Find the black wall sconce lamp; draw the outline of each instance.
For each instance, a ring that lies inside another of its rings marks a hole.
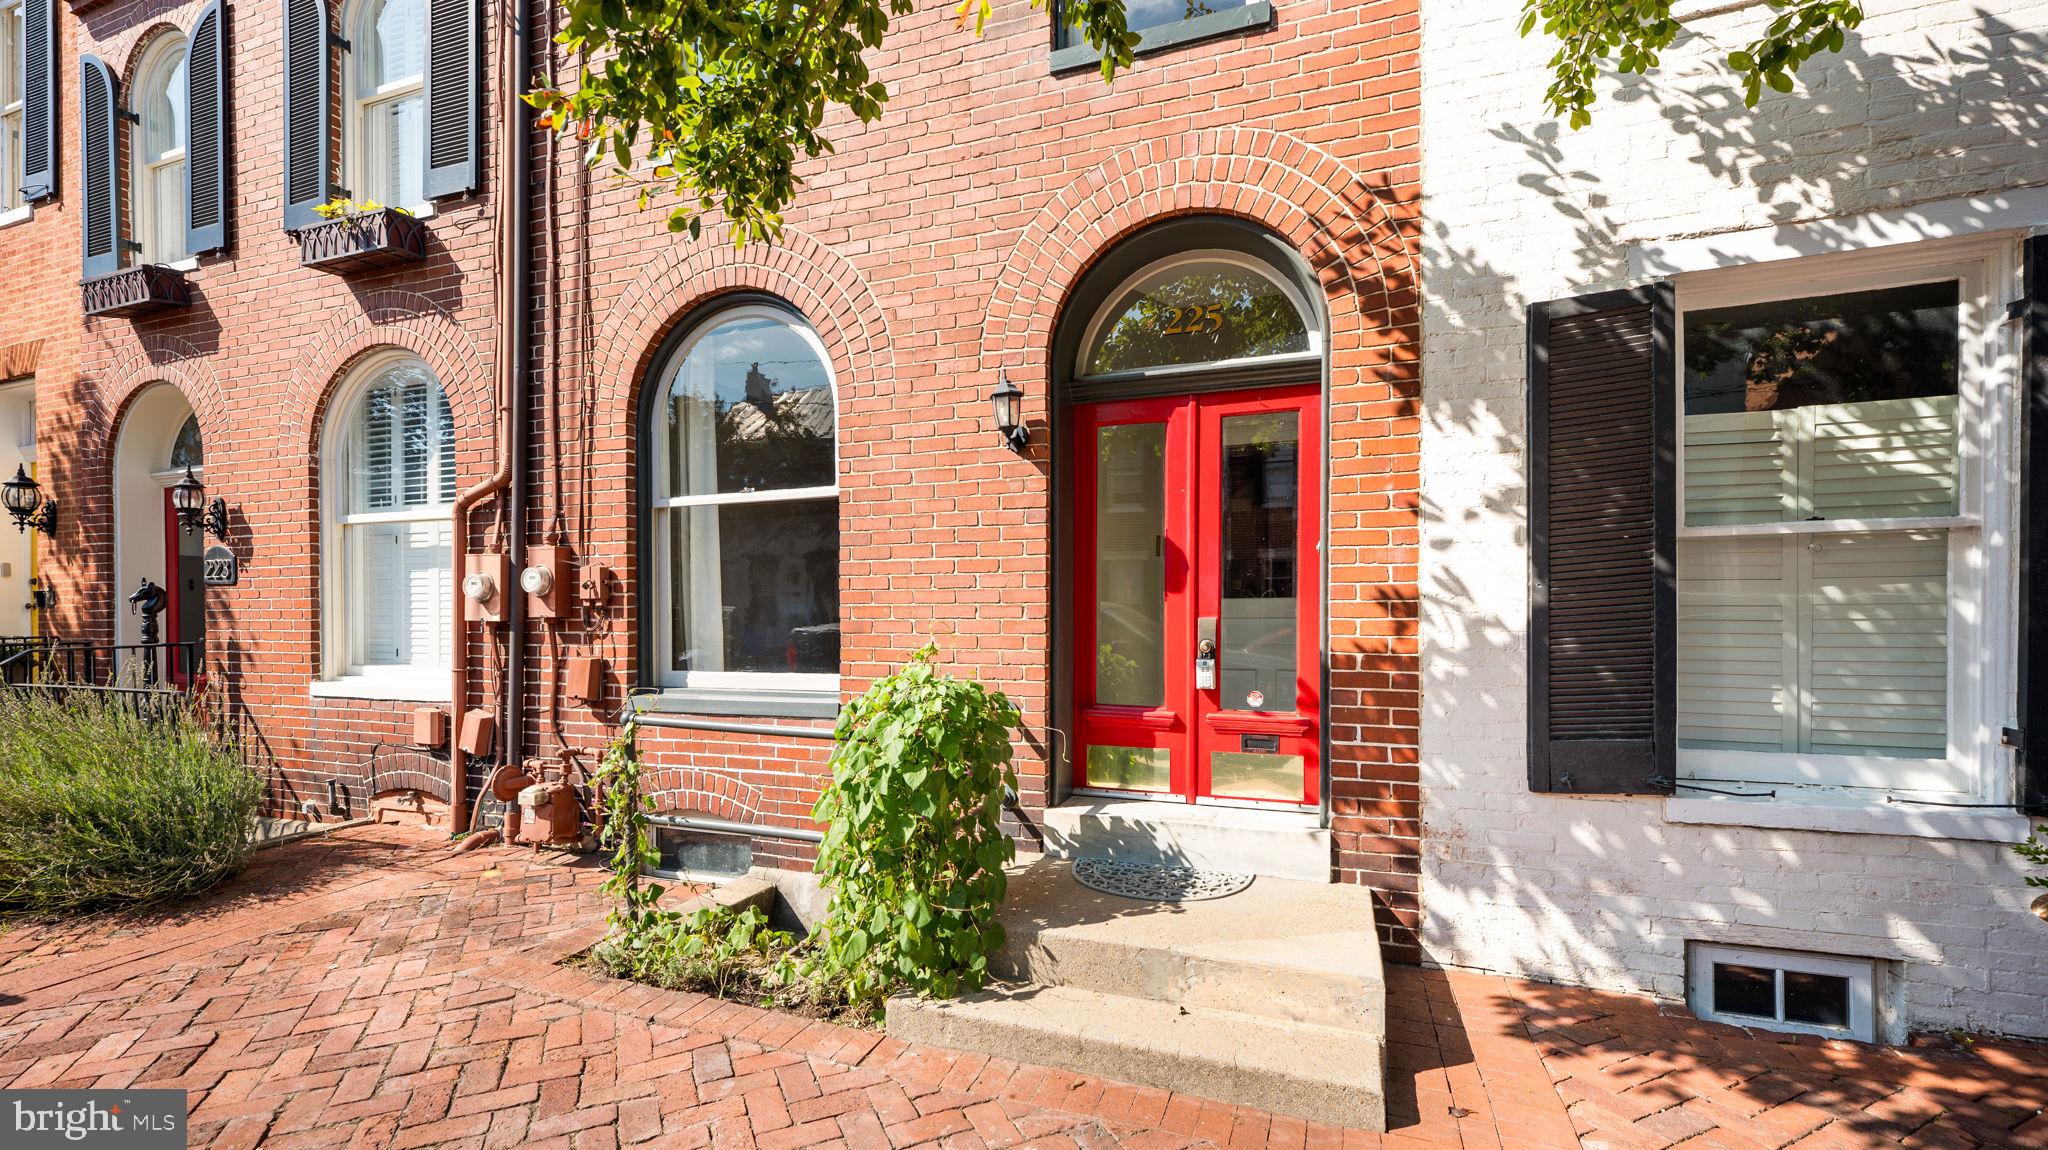
[[[219,541],[225,542],[228,526],[228,510],[224,499],[216,497],[208,501],[202,484],[189,464],[185,474],[170,490],[172,502],[179,517],[182,529],[188,532],[199,526]]]
[[[57,513],[57,500],[44,498],[37,481],[26,473],[25,466],[18,465],[16,476],[0,485],[0,498],[21,533],[33,528],[54,539]]]
[[[1023,420],[1022,411],[1023,390],[1007,379],[1007,373],[999,370],[999,386],[989,396],[992,405],[995,427],[1012,451],[1021,453],[1030,442],[1030,433]]]

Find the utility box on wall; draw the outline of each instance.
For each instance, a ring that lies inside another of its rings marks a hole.
[[[419,707],[413,712],[414,724],[413,741],[417,746],[431,748],[442,746],[446,742],[448,728],[447,713],[438,707]]]
[[[511,588],[507,586],[508,562],[503,554],[469,553],[464,561],[463,602],[464,620],[471,622],[499,622],[503,620]]]
[[[564,692],[570,699],[581,703],[590,704],[602,701],[604,693],[603,682],[604,661],[598,656],[578,656],[569,658],[565,663],[563,672]]]
[[[527,594],[527,612],[536,619],[554,619],[566,616],[572,612],[575,601],[570,570],[568,549],[556,546],[534,546],[527,549],[525,560],[526,566],[521,573],[521,588]]]

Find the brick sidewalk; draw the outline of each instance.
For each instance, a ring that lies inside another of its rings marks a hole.
[[[2048,1051],[2028,1044],[1979,1044],[1969,1053],[1794,1041],[1705,1024],[1641,1000],[1478,976],[1394,969],[1389,1017],[1391,1133],[1361,1134],[1018,1063],[904,1045],[881,1035],[588,976],[552,962],[589,935],[602,912],[594,867],[549,865],[512,849],[453,855],[389,829],[363,828],[265,851],[251,874],[179,914],[0,934],[0,1085],[173,1087],[191,1091],[193,1147],[675,1148],[876,1150],[934,1144],[945,1150],[1229,1147],[1233,1150],[1358,1150],[1378,1146],[1689,1148],[1948,1146],[2048,1147]]]

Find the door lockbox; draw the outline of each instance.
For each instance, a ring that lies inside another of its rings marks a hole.
[[[1205,691],[1211,691],[1217,689],[1216,628],[1217,621],[1215,617],[1201,617],[1198,621],[1198,632],[1195,663],[1195,689]]]

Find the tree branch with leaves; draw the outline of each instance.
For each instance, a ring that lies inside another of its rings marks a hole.
[[[1607,67],[1621,74],[1643,74],[1658,65],[1660,56],[1684,31],[1685,19],[1673,15],[1673,0],[1525,0],[1520,31],[1524,37],[1539,29],[1559,44],[1548,65],[1554,78],[1544,97],[1550,114],[1566,119],[1574,129],[1588,125],[1596,98],[1596,78]],[[1776,17],[1742,49],[1728,53],[1725,65],[1741,80],[1745,106],[1756,107],[1766,86],[1777,92],[1791,92],[1797,69],[1815,54],[1840,51],[1864,17],[1855,0],[1765,0]]]
[[[608,163],[638,189],[642,209],[664,192],[674,197],[667,219],[670,230],[699,236],[706,215],[725,215],[736,243],[773,239],[799,187],[797,164],[833,150],[822,128],[832,109],[843,108],[864,124],[880,118],[890,93],[869,71],[862,53],[882,44],[893,19],[914,11],[909,0],[570,0],[558,43],[583,63],[573,84],[537,90],[528,96],[547,126],[580,138],[590,163]],[[1072,0],[1059,10],[1100,54],[1105,81],[1130,65],[1138,39],[1126,26],[1124,0]],[[962,0],[954,13],[963,27],[971,19],[978,34],[991,12],[992,0]]]

